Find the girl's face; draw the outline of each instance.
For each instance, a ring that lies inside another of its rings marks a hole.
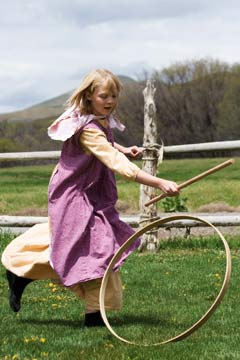
[[[99,86],[94,90],[93,94],[88,96],[88,100],[92,101],[91,102],[92,110],[93,114],[103,116],[107,116],[111,114],[114,110],[117,104],[118,98],[118,92],[111,89],[108,89],[102,85],[103,86]]]

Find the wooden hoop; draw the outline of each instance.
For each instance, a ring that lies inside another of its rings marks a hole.
[[[155,221],[145,226],[134,234],[121,246],[112,259],[107,268],[102,280],[99,297],[100,309],[101,315],[104,322],[109,331],[117,338],[123,342],[134,345],[149,346],[155,345],[153,346],[161,345],[173,342],[179,341],[187,337],[195,331],[207,321],[216,309],[222,300],[226,292],[227,288],[229,284],[231,272],[231,255],[229,247],[227,242],[221,232],[212,224],[206,220],[202,218],[194,216],[186,215],[175,215],[160,219]],[[206,224],[213,228],[217,233],[222,241],[224,245],[226,258],[226,262],[225,275],[222,286],[215,300],[210,307],[201,318],[185,331],[176,336],[161,342],[152,344],[141,344],[130,341],[120,336],[113,330],[108,321],[105,310],[105,292],[109,277],[116,263],[120,258],[124,251],[139,237],[144,233],[157,226],[163,224],[173,221],[183,219],[196,220]]]

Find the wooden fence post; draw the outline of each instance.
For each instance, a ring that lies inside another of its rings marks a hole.
[[[144,119],[143,158],[142,156],[143,164],[143,170],[147,172],[152,175],[156,176],[160,146],[157,143],[157,134],[156,111],[156,106],[154,100],[154,96],[156,89],[152,79],[147,81],[146,87],[143,92],[144,98]],[[151,220],[157,219],[157,207],[156,203],[148,207],[145,207],[144,204],[154,197],[156,196],[156,189],[145,185],[141,185],[140,188],[140,224],[144,226]],[[140,249],[146,249],[154,252],[157,248],[157,230],[153,229],[152,230],[143,235]]]

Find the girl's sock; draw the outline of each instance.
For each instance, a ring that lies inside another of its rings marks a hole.
[[[9,303],[11,308],[14,312],[18,312],[20,310],[21,304],[21,298],[24,290],[27,285],[34,280],[20,277],[12,273],[12,272],[8,270],[6,271],[6,275],[8,282],[10,291],[9,298]]]
[[[99,326],[105,326],[105,325],[101,316],[100,310],[96,312],[90,313],[86,313],[85,315],[84,326],[88,327]]]

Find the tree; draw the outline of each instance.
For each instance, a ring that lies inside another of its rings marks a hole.
[[[157,85],[156,101],[158,110],[158,120],[161,136],[165,144],[176,144],[215,141],[217,134],[217,126],[219,106],[223,98],[226,86],[226,82],[229,66],[216,60],[207,59],[202,60],[182,63],[177,63],[168,68],[164,69],[160,72],[155,72],[153,75]]]
[[[15,144],[12,140],[5,138],[1,138],[0,141],[0,153],[9,152],[14,152],[18,150],[16,150],[16,146]]]
[[[129,146],[135,144],[141,146],[143,139],[143,135],[144,109],[143,90],[146,85],[136,81],[132,81],[127,84],[125,84],[122,92],[120,96],[118,109],[117,116],[126,126],[125,132],[121,133],[118,131],[115,132],[116,141],[118,141],[124,145]]]
[[[228,80],[228,86],[224,94],[224,96],[219,108],[218,135],[218,139],[233,140],[238,140],[240,137],[240,120],[239,122],[240,116],[240,65],[238,66],[234,66]]]

